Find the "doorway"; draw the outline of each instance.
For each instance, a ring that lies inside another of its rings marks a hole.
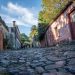
[[[72,40],[75,40],[75,10],[74,10],[70,13],[69,17],[70,15],[70,24],[71,34]]]

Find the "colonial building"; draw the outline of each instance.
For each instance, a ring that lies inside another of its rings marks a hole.
[[[8,28],[5,23],[2,19],[0,15],[0,48],[1,50],[5,48],[5,45],[4,40],[7,38]]]
[[[65,7],[60,13],[61,14],[58,14],[56,18],[54,20],[52,24],[50,24],[47,30],[43,39],[42,41],[41,39],[40,45],[41,43],[41,47],[49,46],[54,45],[60,42],[68,40],[67,41],[75,40],[75,3],[73,2],[69,2]]]
[[[19,49],[21,46],[20,36],[20,32],[18,27],[15,23],[15,21],[13,21],[13,27],[9,27],[9,37],[10,37],[9,41],[11,45],[11,48],[15,49]],[[12,42],[11,43],[11,41],[12,41]]]

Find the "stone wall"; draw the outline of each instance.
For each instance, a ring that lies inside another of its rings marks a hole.
[[[55,44],[55,42],[53,34],[51,30],[51,28],[50,26],[46,33],[45,38],[46,36],[47,46],[51,46]]]
[[[75,6],[74,2],[73,4],[72,4],[68,7],[67,8],[64,12],[63,10],[63,14],[62,12],[57,19],[51,24],[46,32],[45,37],[47,38],[45,38],[41,41],[46,43],[47,42],[47,45],[50,46],[58,43],[62,41],[68,40],[71,41],[72,39],[71,31],[70,28],[70,24],[71,26],[69,15],[70,17],[69,13],[70,14],[73,8],[75,8],[74,6]],[[43,45],[42,43],[41,45]],[[46,42],[45,41],[46,39]]]

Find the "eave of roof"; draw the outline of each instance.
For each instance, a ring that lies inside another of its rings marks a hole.
[[[8,27],[4,21],[2,19],[0,15],[0,21],[6,29],[8,32]]]

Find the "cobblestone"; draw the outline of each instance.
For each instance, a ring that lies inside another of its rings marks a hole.
[[[74,75],[75,73],[75,50],[74,52],[75,46],[70,46],[66,45],[68,46],[57,47],[43,48],[33,48],[26,50],[27,49],[23,50],[18,50],[14,51],[16,50],[8,51],[4,51],[2,52],[1,50],[0,55],[0,74],[2,70],[3,71],[5,72],[6,70],[9,74],[9,75],[13,74],[14,75]]]
[[[41,67],[37,67],[35,68],[36,72],[40,74],[44,72],[44,69]]]

